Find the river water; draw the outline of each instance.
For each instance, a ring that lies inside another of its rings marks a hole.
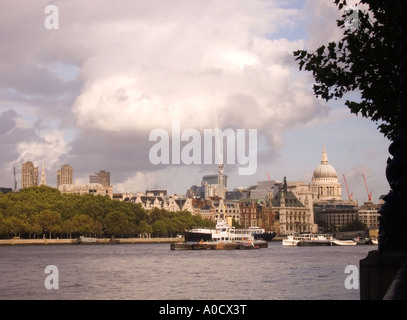
[[[357,277],[357,273],[345,273],[345,268],[349,265],[359,266],[359,260],[367,256],[368,251],[378,249],[374,246],[322,247],[283,247],[281,242],[272,242],[267,249],[251,250],[170,251],[170,244],[79,245],[0,246],[0,299],[133,299],[137,300],[146,299],[170,300],[187,299],[217,300],[242,299],[297,299],[318,300],[322,299],[347,300],[359,300],[359,289],[346,289],[345,279],[350,276]],[[51,276],[54,284],[58,285],[58,289],[46,289],[46,283],[50,283]],[[48,265],[56,266],[57,270],[44,272]]]

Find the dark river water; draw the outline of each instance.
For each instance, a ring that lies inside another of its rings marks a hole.
[[[82,245],[16,246],[0,246],[0,299],[136,299],[172,300],[185,299],[219,300],[240,299],[304,299],[311,300],[330,299],[339,300],[346,299],[355,300],[359,299],[359,289],[345,287],[345,280],[350,276],[357,277],[357,273],[345,273],[345,268],[350,265],[359,266],[359,260],[367,256],[368,251],[378,249],[374,246],[324,247],[283,247],[281,242],[272,242],[267,249],[252,250],[204,251],[171,251],[169,244]],[[55,266],[51,272],[45,269],[50,265]]]

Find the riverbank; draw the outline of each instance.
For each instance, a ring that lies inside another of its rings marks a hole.
[[[96,242],[91,242],[88,244],[125,244],[148,243],[175,243],[184,240],[177,237],[175,238],[112,238],[95,238]],[[47,245],[60,244],[58,245],[67,244],[81,244],[77,239],[5,239],[7,240],[0,239],[0,246],[3,245]]]

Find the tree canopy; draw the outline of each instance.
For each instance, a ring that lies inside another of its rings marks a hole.
[[[395,1],[361,0],[359,4],[361,8],[369,7],[367,10],[352,10],[352,6],[348,8],[346,0],[335,0],[338,9],[343,10],[342,19],[337,21],[337,26],[343,30],[343,37],[340,41],[321,45],[315,52],[310,53],[306,50],[296,50],[294,54],[301,70],[311,71],[315,80],[313,91],[316,96],[328,100],[341,98],[348,92],[358,91],[361,97],[356,101],[346,100],[345,104],[354,114],[369,118],[377,124],[380,131],[390,140],[394,140],[398,132],[397,116],[398,112],[399,80],[400,31],[397,19],[399,8]]]
[[[213,222],[203,218],[199,215],[194,215],[186,211],[173,212],[157,209],[147,212],[138,204],[113,200],[106,196],[61,194],[57,189],[45,186],[23,188],[20,192],[14,193],[0,194],[0,237],[5,238],[16,236],[28,238],[49,237],[76,237],[81,235],[100,236],[116,236],[131,237],[148,235],[157,237],[174,236],[178,233],[197,225],[204,226],[213,226]]]

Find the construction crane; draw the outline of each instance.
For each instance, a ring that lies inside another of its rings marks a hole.
[[[344,174],[343,177],[345,184],[348,196],[348,199],[351,200],[352,200],[353,195],[353,191],[350,195],[348,185]]]
[[[372,202],[372,191],[369,192],[369,190],[367,184],[366,179],[364,174],[362,174],[363,176],[366,189],[368,197],[368,201],[371,202]]]

